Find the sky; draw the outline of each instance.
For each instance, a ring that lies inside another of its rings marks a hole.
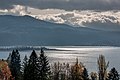
[[[50,8],[54,9],[58,9],[71,10],[119,10],[120,8],[120,0],[0,0],[0,9],[11,9],[15,6],[12,5],[19,5],[31,7],[39,9],[50,9]]]

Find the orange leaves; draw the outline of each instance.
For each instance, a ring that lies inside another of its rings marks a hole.
[[[8,66],[8,63],[6,61],[2,60],[0,60],[0,79],[10,80],[10,79],[12,76],[10,70]]]

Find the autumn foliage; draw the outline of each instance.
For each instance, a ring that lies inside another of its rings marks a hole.
[[[13,80],[12,77],[11,72],[8,66],[8,63],[6,61],[2,60],[0,60],[0,80]]]
[[[76,58],[76,62],[74,63],[68,64],[70,63],[63,63],[57,62],[49,64],[49,61],[43,50],[42,48],[40,54],[37,54],[34,49],[29,58],[28,59],[26,55],[24,59],[23,60],[23,65],[21,65],[20,61],[20,55],[17,49],[15,52],[13,49],[12,55],[10,55],[6,62],[6,60],[0,60],[0,80],[119,80],[120,78],[120,76],[116,69],[113,67],[108,73],[109,62],[106,62],[105,56],[101,55],[100,54],[97,60],[96,60],[98,67],[98,71],[92,72],[91,71],[89,75],[87,68],[83,65],[83,63],[78,61],[78,58]],[[18,74],[19,73],[21,74]],[[12,77],[13,76],[15,77]]]

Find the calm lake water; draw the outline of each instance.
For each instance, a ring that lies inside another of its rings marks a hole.
[[[101,53],[102,54],[105,56],[107,62],[108,61],[110,62],[108,70],[109,70],[113,67],[115,67],[120,73],[120,47],[112,47],[96,46],[47,46],[47,48],[54,49],[59,49],[59,51],[51,50],[49,50],[45,51],[45,53],[48,57],[50,63],[56,62],[60,61],[58,62],[64,62],[72,64],[76,63],[75,62],[77,57],[79,60],[79,62],[83,62],[86,67],[87,67],[89,72],[93,71],[97,71],[98,67],[97,66],[97,59]],[[8,57],[9,53],[13,52],[11,51],[0,51],[0,58],[2,59],[6,59]],[[21,55],[21,59],[24,59],[22,58],[26,55],[28,55],[29,58],[30,53],[31,55],[32,50],[26,50],[28,51],[23,50],[25,51],[19,51]],[[37,52],[38,55],[40,52],[40,50],[35,51]]]

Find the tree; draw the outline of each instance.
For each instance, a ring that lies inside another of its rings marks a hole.
[[[113,67],[108,74],[108,80],[119,80],[120,78],[120,76],[115,68]]]
[[[20,61],[21,63],[20,56],[20,55],[17,49],[16,51],[13,50],[11,55],[9,55],[8,61],[9,59],[8,63],[9,61],[10,72],[11,70],[12,75],[15,79],[16,80],[20,80],[20,76],[21,72],[20,73],[21,66]]]
[[[50,78],[50,73],[51,75],[49,63],[47,59],[47,56],[44,55],[44,53],[43,49],[41,49],[41,53],[39,57],[37,55],[34,49],[30,56],[28,63],[27,65],[26,63],[26,66],[24,70],[24,80],[49,80]],[[25,59],[26,61],[26,58]]]
[[[24,80],[24,77],[28,76],[26,75],[26,71],[28,64],[28,59],[26,54],[23,60],[21,71],[22,72],[22,76],[23,80]]]
[[[10,64],[11,59],[11,55],[13,54],[9,53],[9,55],[7,59],[8,64]]]
[[[89,77],[87,69],[85,67],[82,74],[83,80],[89,80],[88,75]]]
[[[91,72],[90,77],[91,75],[91,80],[97,80],[97,73],[95,72]]]
[[[8,63],[4,60],[0,60],[0,80],[11,80],[12,78],[11,72],[8,66]]]
[[[23,60],[21,71],[23,74],[24,72],[25,67],[26,68],[28,64],[28,59],[26,54]]]
[[[70,69],[71,69],[68,63],[67,64],[65,63],[58,63],[60,62],[56,63],[55,61],[54,65],[51,65],[52,75],[52,80],[70,80]]]
[[[71,80],[83,80],[82,74],[83,76],[84,67],[82,63],[79,64],[78,61],[78,57],[76,60],[76,64],[71,67]]]
[[[53,80],[59,80],[60,68],[60,63],[58,62],[59,63],[54,63],[53,70],[52,69],[53,75]]]
[[[99,71],[98,72],[99,76],[99,80],[106,80],[107,76],[107,69],[109,65],[109,62],[106,63],[105,58],[103,55],[99,55],[98,62],[98,67]]]
[[[49,80],[51,76],[50,65],[49,67],[49,62],[46,55],[44,53],[43,49],[41,47],[41,53],[39,58],[40,64],[39,65],[41,69],[39,69],[40,71],[40,79],[43,80]]]
[[[37,67],[38,57],[34,49],[30,56],[30,58],[28,62],[28,64],[25,69],[24,72],[24,80],[41,80],[37,77],[39,77]]]

